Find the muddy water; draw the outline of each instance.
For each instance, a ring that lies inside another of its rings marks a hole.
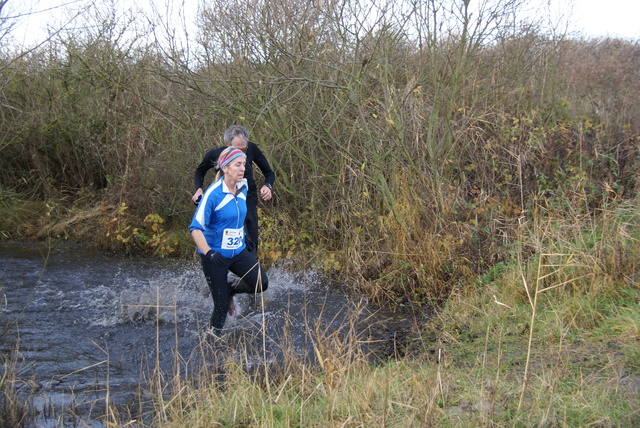
[[[212,302],[199,264],[195,261],[130,258],[109,255],[73,245],[13,244],[0,244],[0,353],[12,363],[2,369],[16,376],[16,395],[28,402],[27,410],[38,426],[56,426],[63,419],[68,426],[101,426],[100,417],[107,403],[142,419],[150,396],[150,387],[159,377],[166,383],[178,372],[187,377],[203,366],[220,364],[219,350],[203,346],[203,332],[212,310]],[[257,300],[249,296],[240,296],[238,316],[227,319],[228,342],[225,349],[249,371],[282,361],[285,352],[312,363],[316,355],[313,344],[334,334],[351,335],[364,351],[382,357],[393,356],[398,337],[411,328],[415,321],[399,315],[378,310],[359,299],[349,298],[340,288],[328,287],[309,274],[294,275],[278,269],[271,269],[269,289]]]

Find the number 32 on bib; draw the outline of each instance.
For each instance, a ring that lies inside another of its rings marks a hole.
[[[223,234],[222,245],[222,249],[226,249],[233,250],[238,248],[242,245],[243,239],[243,229],[224,229]]]

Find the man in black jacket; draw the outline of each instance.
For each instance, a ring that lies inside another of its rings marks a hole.
[[[226,147],[220,147],[207,152],[204,158],[196,170],[194,176],[195,192],[192,198],[194,204],[198,204],[203,193],[203,185],[205,176],[209,169],[216,168],[217,161],[220,154],[227,146],[232,146],[245,152],[246,157],[245,177],[248,183],[247,206],[247,215],[245,221],[245,226],[249,240],[254,244],[256,252],[259,240],[258,225],[257,204],[258,200],[257,187],[253,174],[253,162],[259,167],[264,176],[264,184],[260,190],[260,197],[265,201],[272,199],[272,189],[275,179],[275,175],[267,160],[257,145],[249,141],[249,134],[245,127],[233,125],[225,131],[223,138]]]

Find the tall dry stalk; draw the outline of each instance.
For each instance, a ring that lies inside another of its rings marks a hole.
[[[565,274],[566,271],[575,268],[587,268],[589,267],[577,261],[575,254],[548,253],[540,253],[538,256],[536,277],[535,278],[535,286],[531,289],[522,270],[521,275],[523,283],[531,308],[531,314],[529,326],[529,333],[527,349],[527,356],[523,376],[523,380],[518,409],[519,412],[522,405],[529,381],[529,373],[532,354],[533,341],[535,333],[536,322],[538,314],[539,296],[543,293],[558,289],[573,283],[576,283],[593,274],[589,273],[578,276],[572,274],[576,271]],[[551,285],[545,285],[552,281]]]

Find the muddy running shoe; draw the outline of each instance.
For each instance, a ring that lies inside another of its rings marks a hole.
[[[213,328],[209,327],[203,332],[205,333],[203,338],[205,342],[209,344],[211,347],[217,351],[224,351],[228,350],[227,335],[223,333],[221,329]],[[215,361],[211,361],[215,364],[219,363],[220,361],[216,359]],[[217,358],[219,356],[214,356]]]
[[[234,294],[231,294],[230,297],[228,312],[228,315],[232,317],[236,316],[237,314],[237,309],[234,300]]]
[[[204,335],[207,340],[214,342],[224,342],[224,336],[222,330],[222,329],[210,327],[208,327],[204,329]]]

